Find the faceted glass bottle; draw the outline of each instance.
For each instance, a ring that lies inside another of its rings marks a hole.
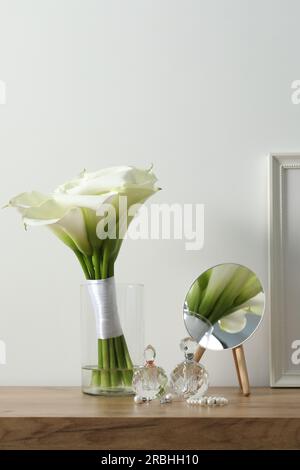
[[[180,348],[184,352],[185,360],[174,368],[170,377],[170,382],[171,392],[180,397],[185,399],[197,394],[197,396],[206,394],[209,383],[208,373],[203,365],[194,361],[194,354],[198,343],[188,336],[182,340],[180,344]]]
[[[168,381],[167,376],[164,370],[160,367],[156,366],[155,362],[154,362],[156,355],[155,349],[150,345],[148,345],[145,350],[144,353],[145,362],[144,366],[136,368],[133,377],[132,385],[136,395],[148,400],[152,400],[161,396],[165,393],[166,386]]]

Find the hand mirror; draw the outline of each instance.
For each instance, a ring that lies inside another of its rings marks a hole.
[[[244,363],[244,367],[247,374],[242,345],[254,332],[258,327],[263,317],[265,306],[265,296],[261,282],[254,272],[242,265],[231,263],[224,263],[211,268],[201,274],[192,284],[186,296],[183,309],[184,322],[189,335],[199,343],[197,360],[199,360],[205,349],[214,350],[232,349],[237,367],[237,362]]]

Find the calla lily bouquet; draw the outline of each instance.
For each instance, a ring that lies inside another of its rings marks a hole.
[[[209,320],[212,325],[218,322],[221,329],[228,333],[237,333],[243,330],[247,323],[247,314],[263,315],[264,296],[262,286],[256,275],[250,270],[244,266],[229,263],[216,266],[206,271],[194,282],[187,295],[186,300],[186,307],[191,315],[198,315]]]
[[[156,185],[157,180],[151,169],[145,170],[127,166],[109,168],[90,173],[84,170],[78,177],[59,186],[52,194],[48,195],[37,192],[22,193],[11,199],[8,205],[17,208],[21,214],[26,228],[30,226],[46,226],[66,245],[73,251],[81,266],[87,280],[104,280],[113,278],[115,263],[128,226],[138,208],[142,204],[159,189]],[[118,327],[119,336],[113,337],[98,337],[98,362],[99,372],[95,372],[92,379],[95,385],[107,387],[117,386],[121,380],[127,385],[131,385],[131,377],[132,363],[124,336]],[[117,368],[127,370],[122,377],[115,371]],[[119,204],[122,197],[123,203]]]

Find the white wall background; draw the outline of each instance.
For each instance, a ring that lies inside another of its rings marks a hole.
[[[181,307],[187,288],[199,273],[215,263],[233,261],[245,264],[257,272],[267,288],[267,154],[271,151],[300,151],[300,106],[291,104],[291,81],[300,78],[299,57],[300,30],[299,26],[300,2],[294,0],[0,0],[0,79],[7,83],[7,104],[0,106],[0,151],[1,205],[18,192],[34,189],[48,191],[85,168],[92,170],[111,165],[126,164],[145,166],[152,162],[164,190],[156,196],[156,202],[197,202],[206,204],[204,249],[198,252],[186,252],[182,241],[125,241],[117,263],[117,276],[120,281],[145,283],[146,338],[157,347],[160,362],[168,371],[182,358],[177,343],[185,333],[181,318]],[[45,229],[32,229],[26,234],[15,211],[6,210],[0,213],[1,304],[0,309],[0,339],[5,340],[7,348],[7,366],[0,365],[0,384],[74,385],[80,383],[79,318],[79,284],[82,279],[81,271],[71,253]],[[246,347],[251,382],[256,385],[268,385],[268,311],[262,326]],[[207,354],[205,359],[213,384],[234,385],[236,380],[230,352]]]

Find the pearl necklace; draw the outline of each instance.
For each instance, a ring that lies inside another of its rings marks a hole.
[[[211,407],[216,406],[223,406],[228,404],[228,400],[224,397],[220,396],[203,396],[198,398],[194,397],[191,397],[186,400],[188,404],[193,405],[207,406]]]

